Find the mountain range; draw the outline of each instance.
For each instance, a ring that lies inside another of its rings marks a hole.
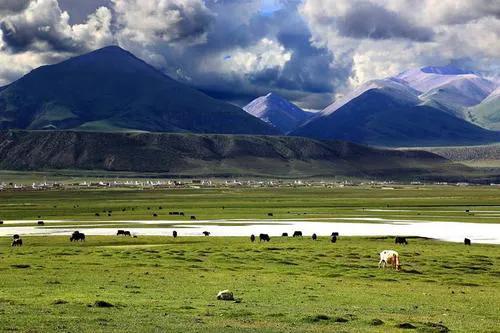
[[[323,140],[342,140],[371,145],[394,147],[417,146],[473,145],[500,142],[500,115],[499,111],[500,93],[498,84],[477,74],[450,66],[412,69],[393,77],[366,82],[319,112],[306,112],[277,94],[271,93],[258,98],[243,108],[218,100],[171,78],[118,46],[110,46],[56,64],[37,68],[20,79],[0,89],[0,129],[59,130],[106,132],[156,132],[279,135],[300,136]]]
[[[248,134],[279,134],[278,130],[235,106],[215,99],[172,79],[125,50],[115,46],[111,46],[53,65],[40,67],[18,80],[0,90],[0,129],[62,130],[66,129],[100,131],[195,132],[199,133]]]
[[[410,146],[465,145],[491,143],[500,141],[500,133],[496,131],[500,128],[499,98],[500,94],[496,83],[471,72],[450,66],[442,67],[426,67],[406,71],[394,77],[369,81],[356,88],[321,111],[313,115],[293,129],[289,130],[288,134],[294,136],[302,136],[325,140],[343,140],[371,145],[390,146]],[[267,113],[261,110],[256,116]]]

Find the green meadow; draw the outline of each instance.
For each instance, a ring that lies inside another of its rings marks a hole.
[[[322,236],[318,240],[275,237],[268,243],[251,242],[247,237],[148,237],[88,236],[84,243],[71,243],[67,236],[23,236],[24,246],[10,247],[11,237],[0,237],[0,332],[372,332],[497,332],[500,325],[500,246],[475,243],[471,246],[412,237],[407,246],[396,246],[392,237],[342,237],[334,244]],[[120,226],[120,220],[148,220],[151,227],[162,227],[154,219],[182,221],[189,225],[191,215],[217,225],[217,219],[234,220],[234,225],[245,224],[238,219],[269,219],[268,212],[275,219],[364,218],[500,223],[500,189],[493,187],[419,186],[394,186],[394,190],[366,186],[337,188],[304,187],[298,188],[236,188],[145,190],[121,189],[0,192],[0,219],[7,221],[0,228],[21,227],[23,220],[68,220],[68,226],[88,223]],[[396,249],[400,254],[403,270],[378,269],[378,254],[384,249]],[[217,292],[229,288],[234,294],[237,301],[220,301],[216,299]],[[168,211],[184,211],[186,216],[171,216]],[[42,228],[53,228],[56,224],[46,223]]]
[[[11,249],[8,238],[0,238],[0,331],[7,332],[306,332],[399,332],[407,330],[421,332],[497,332],[500,325],[500,246],[474,244],[470,246],[419,239],[410,239],[410,245],[398,247],[403,265],[402,271],[377,269],[379,251],[394,247],[392,238],[341,238],[335,245],[325,238],[317,240],[274,237],[269,243],[251,243],[247,238],[197,237],[182,238],[158,237],[122,238],[93,236],[84,243],[70,243],[67,237],[24,237],[25,246]],[[216,300],[217,291],[230,289],[236,297],[236,302]]]
[[[120,220],[189,220],[191,215],[196,216],[197,220],[218,219],[267,219],[270,212],[273,219],[285,219],[298,218],[302,219],[371,217],[396,219],[400,218],[427,221],[448,221],[494,223],[500,222],[500,188],[491,186],[472,186],[468,187],[448,186],[394,186],[389,189],[378,187],[354,187],[334,188],[312,187],[184,189],[162,189],[154,190],[120,189],[58,190],[42,191],[0,191],[0,220],[47,220],[68,219],[81,221]],[[174,216],[167,214],[171,211],[182,211],[186,216]]]

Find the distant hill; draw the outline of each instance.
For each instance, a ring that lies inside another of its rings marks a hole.
[[[483,127],[493,130],[500,131],[500,87],[499,87],[494,91],[479,104],[467,110],[467,115],[472,122],[477,124]]]
[[[363,90],[351,99],[335,103],[289,134],[324,140],[342,140],[365,144],[383,146],[425,146],[448,145],[463,145],[496,142],[500,141],[500,132],[491,132],[436,108],[418,103],[418,99],[413,90],[399,83],[390,80],[367,85],[367,90]]]
[[[447,159],[475,167],[490,168],[496,168],[500,170],[500,144],[495,144],[493,145],[467,146],[461,147],[431,147],[417,148],[417,149],[431,152]]]
[[[279,131],[235,106],[212,98],[165,75],[128,52],[116,46],[110,46],[54,65],[40,67],[18,80],[0,90],[0,129],[66,129],[100,131],[138,131],[261,134],[277,134]]]
[[[252,115],[272,125],[284,133],[288,133],[309,118],[315,114],[304,111],[284,98],[274,93],[270,93],[268,94],[257,98],[244,107],[242,108]]]
[[[267,136],[215,135],[133,133],[100,133],[65,131],[0,131],[0,169],[11,170],[34,170],[75,169],[110,171],[148,172],[179,176],[261,176],[284,177],[350,177],[378,179],[465,179],[470,169],[430,153],[417,151],[408,152],[376,149],[344,142],[324,142],[298,137]]]

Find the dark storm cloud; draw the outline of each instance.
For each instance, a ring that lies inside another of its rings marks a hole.
[[[306,107],[311,108],[321,108],[330,102],[335,88],[333,83],[337,81],[343,81],[349,76],[349,71],[334,70],[330,65],[333,55],[325,48],[318,48],[311,45],[311,35],[305,23],[297,10],[298,1],[284,1],[279,9],[270,14],[262,15],[258,14],[250,16],[247,22],[239,18],[229,15],[221,15],[226,8],[222,2],[208,7],[218,12],[217,21],[212,30],[207,36],[207,43],[195,46],[185,52],[181,66],[189,72],[188,76],[193,79],[190,83],[202,89],[214,97],[227,99],[236,104],[243,105],[254,98],[272,91],[277,92],[295,102],[299,102],[304,99],[305,95],[309,95]],[[239,76],[231,75],[224,75],[223,71],[211,71],[204,73],[198,70],[196,65],[189,65],[189,63],[212,54],[221,54],[222,50],[226,51],[224,56],[231,56],[231,51],[237,48],[249,48],[263,38],[275,39],[286,51],[291,53],[291,57],[282,68],[270,67]]]
[[[84,22],[90,14],[95,13],[96,9],[102,6],[111,7],[111,0],[59,0],[59,4],[61,9],[70,13],[70,24],[76,24]]]
[[[434,34],[432,30],[427,28],[414,25],[398,15],[397,13],[386,9],[376,4],[368,2],[362,2],[350,8],[344,16],[337,19],[337,27],[340,35],[347,37],[360,38],[383,39],[403,38],[423,42],[432,40]]]
[[[83,51],[82,46],[58,31],[51,26],[43,25],[34,25],[24,24],[21,22],[14,22],[8,20],[0,22],[0,30],[3,34],[3,41],[5,45],[11,52],[16,53],[27,51],[32,51],[36,50],[40,51],[73,52]]]
[[[30,0],[1,0],[0,3],[0,19],[2,15],[3,15],[21,12],[22,11],[29,5]]]

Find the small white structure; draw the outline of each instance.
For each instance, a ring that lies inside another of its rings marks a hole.
[[[228,290],[222,290],[224,291],[220,291],[217,295],[217,299],[220,300],[228,301],[232,301],[234,300],[234,296],[232,292]]]

